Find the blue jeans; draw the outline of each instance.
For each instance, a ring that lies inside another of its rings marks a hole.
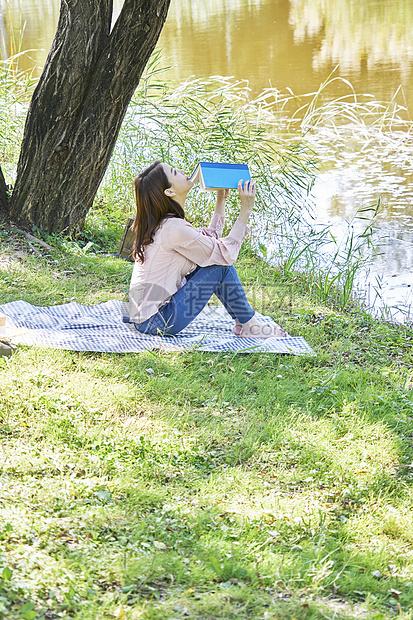
[[[175,293],[168,302],[161,307],[156,314],[140,324],[135,324],[136,329],[142,333],[153,335],[175,335],[187,326],[204,308],[214,293],[224,306],[233,319],[237,319],[241,323],[246,323],[253,317],[254,311],[248,302],[244,290],[234,266],[213,265],[205,267],[197,266],[195,270],[186,276],[187,281],[184,286]]]

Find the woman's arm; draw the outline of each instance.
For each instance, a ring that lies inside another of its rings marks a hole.
[[[205,235],[210,236],[216,238],[220,238],[222,235],[224,226],[225,218],[225,206],[227,198],[229,194],[229,190],[218,190],[217,192],[215,208],[210,223],[208,227],[203,227],[202,230]]]
[[[246,225],[254,206],[255,201],[256,185],[254,181],[247,181],[243,184],[241,179],[238,184],[238,189],[241,205],[240,213],[238,219],[245,225]],[[217,192],[216,204],[214,214],[225,217],[225,204],[229,194],[229,189],[219,190]]]
[[[254,181],[246,181],[243,186],[241,179],[238,185],[238,190],[240,198],[241,203],[241,207],[239,215],[238,220],[246,226],[253,209],[255,201],[256,185]]]
[[[229,189],[223,189],[217,191],[215,210],[215,214],[225,217],[225,206],[229,193]]]
[[[224,237],[215,237],[215,235],[205,234],[205,231],[196,229],[188,222],[178,218],[170,218],[165,229],[164,247],[168,250],[175,251],[194,263],[201,266],[216,265],[232,265],[237,258],[242,243],[249,231],[248,227],[243,224],[239,219],[235,222],[228,236]]]
[[[198,265],[205,266],[214,264],[225,265],[231,265],[236,260],[241,244],[249,231],[247,223],[255,202],[256,184],[252,181],[244,182],[240,181],[238,185],[241,207],[239,215],[227,237],[220,237],[208,229],[195,230],[188,222],[175,218],[168,221],[168,244],[171,249],[179,253]],[[228,194],[228,190],[220,190],[217,200],[218,209],[222,209]],[[223,216],[217,212],[217,206],[212,219],[223,221]]]

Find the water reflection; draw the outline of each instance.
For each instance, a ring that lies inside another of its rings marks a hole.
[[[204,0],[173,0],[167,25],[162,34],[160,43],[165,53],[178,65],[176,76],[192,74],[199,76],[219,73],[249,79],[253,90],[259,90],[271,83],[281,90],[288,87],[298,94],[315,91],[321,82],[329,75],[336,65],[340,65],[338,73],[353,82],[357,92],[372,92],[378,99],[390,100],[401,83],[404,87],[407,102],[413,102],[413,90],[411,86],[413,50],[411,33],[413,22],[413,0],[365,0],[356,3],[352,0],[226,0],[221,2]]]
[[[295,41],[300,43],[309,38],[320,37],[320,49],[313,57],[313,67],[318,69],[332,62],[339,63],[342,71],[374,70],[381,66],[391,65],[399,70],[403,80],[410,75],[413,56],[413,41],[411,35],[413,20],[413,4],[409,2],[383,2],[379,0],[367,0],[356,2],[352,0],[290,0],[290,12],[289,23],[293,27]]]
[[[356,2],[348,0],[172,0],[169,15],[158,45],[176,67],[171,74],[176,80],[184,79],[189,75],[206,76],[220,74],[249,79],[252,89],[257,92],[271,84],[281,90],[289,87],[298,95],[315,90],[338,63],[339,73],[352,81],[358,92],[372,92],[378,99],[389,100],[401,83],[405,89],[406,101],[413,101],[412,65],[413,55],[413,41],[411,34],[413,23],[413,0],[367,0]],[[1,14],[0,22],[2,49],[10,53],[16,50],[23,29],[23,48],[33,50],[21,62],[23,68],[27,69],[35,64],[42,66],[51,43],[58,17],[60,4],[59,0],[0,0]],[[123,0],[114,0],[116,16],[123,4]]]
[[[19,52],[22,43],[22,50],[29,50],[26,55],[21,56],[20,65],[23,70],[31,70],[34,66],[42,67],[44,63],[54,35],[59,14],[60,4],[59,0],[0,0],[0,28],[1,48],[10,56]]]
[[[412,146],[410,136],[403,132],[394,132],[387,135],[370,129],[370,140],[359,133],[366,128],[360,127],[340,127],[320,129],[311,139],[322,159],[324,171],[319,175],[313,192],[320,210],[333,217],[352,218],[357,210],[380,200],[381,204],[378,221],[386,221],[390,223],[413,225],[413,175]]]

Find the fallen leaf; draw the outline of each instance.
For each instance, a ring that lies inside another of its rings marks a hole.
[[[124,609],[122,605],[121,605],[114,611],[116,620],[126,620],[126,615]]]

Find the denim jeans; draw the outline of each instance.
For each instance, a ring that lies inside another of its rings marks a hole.
[[[156,314],[140,324],[135,324],[136,329],[142,333],[153,335],[175,335],[187,326],[204,308],[214,293],[224,306],[233,319],[237,319],[241,323],[245,323],[253,317],[254,311],[248,302],[244,290],[234,266],[213,265],[205,267],[197,266],[195,270],[186,276],[187,281],[184,286],[175,293],[168,302],[161,307]]]

